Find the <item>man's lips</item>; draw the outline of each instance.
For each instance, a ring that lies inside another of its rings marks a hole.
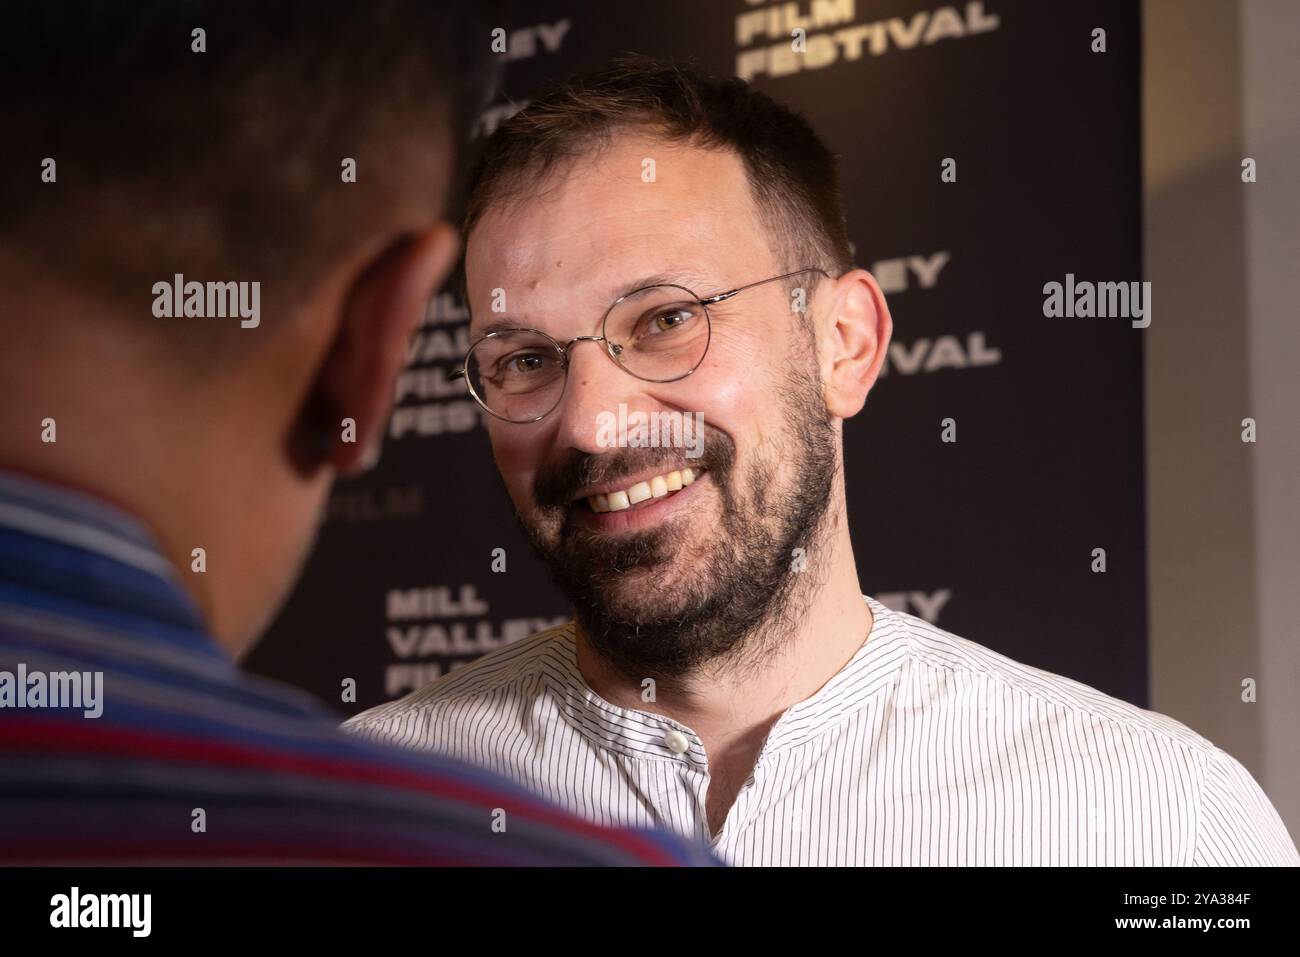
[[[616,512],[632,508],[644,507],[647,502],[673,496],[692,484],[705,470],[687,467],[656,472],[645,472],[629,477],[624,477],[585,489],[573,499],[571,506],[580,508],[584,505],[594,513]]]
[[[691,484],[683,486],[681,490],[658,497],[651,496],[625,508],[600,512],[595,512],[585,498],[575,502],[571,509],[572,519],[580,526],[596,531],[607,533],[631,532],[642,531],[657,527],[670,520],[679,512],[691,507],[691,503],[701,494],[700,490],[710,485],[709,474],[705,472]]]

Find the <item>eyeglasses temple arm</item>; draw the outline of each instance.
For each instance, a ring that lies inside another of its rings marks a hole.
[[[817,267],[808,267],[799,270],[751,283],[717,295],[700,300],[705,305],[712,304],[726,300],[736,295],[740,292],[756,286],[808,272],[818,272],[830,279],[830,274]]]

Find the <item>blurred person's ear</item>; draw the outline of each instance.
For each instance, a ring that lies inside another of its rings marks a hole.
[[[345,476],[365,471],[377,461],[394,400],[396,380],[406,362],[412,334],[424,316],[428,302],[455,264],[460,245],[457,230],[443,222],[424,233],[407,236],[393,243],[360,272],[343,298],[343,314],[305,407],[318,419],[305,427],[328,438],[316,463],[329,465]],[[340,441],[343,418],[355,420],[354,441]]]

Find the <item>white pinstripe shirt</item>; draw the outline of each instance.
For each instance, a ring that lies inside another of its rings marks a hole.
[[[722,859],[737,865],[1300,865],[1295,845],[1262,789],[1237,760],[1170,717],[1137,708],[1070,679],[1023,665],[865,596],[876,619],[868,639],[827,685],[780,716],[715,840],[709,837],[705,811],[708,768],[704,747],[690,728],[662,715],[614,706],[594,693],[579,673],[572,624],[546,631],[484,657],[403,698],[362,713],[344,725],[354,732],[466,758],[517,779],[539,793],[600,824],[666,827],[708,843]]]

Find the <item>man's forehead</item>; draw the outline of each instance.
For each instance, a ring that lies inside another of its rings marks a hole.
[[[662,274],[699,280],[729,270],[729,260],[752,262],[756,251],[766,251],[765,239],[756,227],[755,214],[742,161],[731,151],[697,148],[644,137],[629,137],[562,171],[533,195],[488,210],[470,235],[467,251],[467,279],[476,328],[492,318],[486,308],[495,289],[504,291],[506,312],[518,315],[533,293],[543,294],[552,302],[558,292],[587,299],[616,298],[634,286],[638,279]]]

